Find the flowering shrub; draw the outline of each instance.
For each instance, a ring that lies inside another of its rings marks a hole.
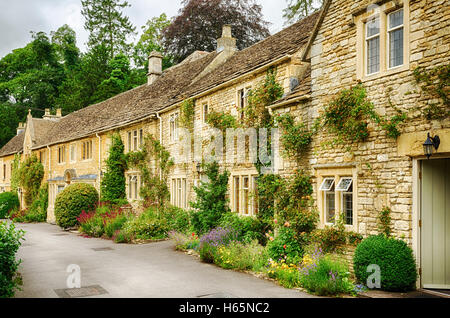
[[[300,282],[301,286],[310,292],[322,296],[343,294],[346,293],[354,293],[354,286],[350,279],[349,280],[350,274],[347,264],[343,261],[336,259],[329,255],[323,255],[321,250],[317,249],[313,254],[306,254],[299,269],[300,275]]]
[[[214,262],[218,248],[222,246],[227,246],[234,241],[238,241],[239,233],[234,229],[230,227],[227,228],[220,227],[213,229],[209,232],[201,237],[200,242],[199,250],[201,259],[206,262]]]
[[[285,288],[292,288],[300,286],[300,277],[297,264],[287,264],[284,259],[279,260],[278,262],[271,259],[270,258],[266,267],[266,273],[270,278],[275,279]]]
[[[85,234],[92,237],[101,237],[105,235],[109,238],[113,237],[116,231],[121,229],[123,225],[127,220],[127,216],[121,208],[113,208],[113,211],[103,203],[94,211],[88,212],[83,211],[77,219],[77,220],[80,225],[80,231]]]
[[[175,246],[176,250],[184,251],[189,250],[193,250],[198,251],[200,242],[198,236],[194,233],[190,234],[192,235],[188,235],[175,231],[170,231],[168,234],[169,238],[175,242]]]
[[[278,235],[274,238],[269,233],[269,242],[267,246],[269,255],[272,259],[279,260],[283,259],[290,263],[294,263],[298,261],[298,259],[302,257],[303,253],[303,249],[299,243],[294,231],[289,227],[288,221],[284,226],[279,229]]]
[[[226,269],[247,270],[251,270],[258,272],[264,266],[267,261],[267,253],[265,248],[258,244],[257,240],[247,244],[240,242],[232,242],[227,246],[222,246],[218,248],[215,260],[216,264]]]

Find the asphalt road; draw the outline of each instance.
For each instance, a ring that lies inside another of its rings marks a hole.
[[[77,264],[81,270],[81,287],[96,286],[93,297],[146,298],[255,298],[308,298],[314,296],[294,290],[288,290],[269,281],[257,278],[247,274],[224,270],[210,264],[204,264],[197,258],[174,250],[174,244],[170,241],[141,245],[119,245],[107,240],[84,238],[76,234],[61,231],[57,226],[46,224],[26,224],[17,226],[26,231],[26,239],[19,251],[18,256],[22,261],[20,268],[24,283],[22,291],[16,293],[16,297],[45,298],[55,298],[69,295],[74,296],[80,295],[66,290],[68,277],[72,274],[67,272],[68,265]]]

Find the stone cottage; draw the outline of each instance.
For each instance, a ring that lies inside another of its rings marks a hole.
[[[419,86],[414,75],[418,67],[430,70],[448,64],[450,44],[450,10],[448,1],[410,0],[379,1],[357,0],[325,0],[321,10],[278,33],[242,51],[237,50],[230,26],[225,26],[215,52],[195,52],[182,63],[162,72],[162,55],[155,53],[150,56],[148,83],[137,88],[63,117],[60,112],[52,116],[48,111],[42,120],[29,115],[26,123],[19,126],[18,135],[0,150],[0,191],[10,190],[11,164],[15,154],[28,155],[36,152],[45,168],[45,179],[49,184],[48,222],[54,222],[54,202],[57,194],[70,184],[79,182],[93,184],[99,191],[112,131],[119,131],[127,151],[138,150],[146,134],[151,133],[177,159],[185,142],[180,133],[180,108],[183,102],[191,98],[194,102],[193,135],[202,141],[210,139],[214,132],[205,120],[211,111],[226,112],[239,119],[247,101],[249,91],[265,78],[268,69],[276,68],[276,78],[283,88],[286,95],[269,107],[272,113],[288,113],[311,129],[330,103],[342,90],[361,85],[379,117],[391,118],[399,111],[406,114],[406,118],[399,126],[400,136],[392,139],[382,125],[368,120],[368,137],[362,142],[333,143],[337,135],[326,129],[318,130],[300,165],[313,176],[315,198],[320,215],[320,227],[332,224],[342,214],[347,228],[365,236],[378,233],[378,212],[386,207],[391,209],[393,235],[407,240],[413,248],[420,273],[419,285],[428,288],[450,288],[450,119],[448,115],[430,119],[422,113],[433,103],[440,103],[440,98],[428,96]],[[253,164],[227,163],[221,165],[230,171],[229,191],[230,207],[234,212],[250,216],[259,213],[255,199],[257,172]],[[189,162],[177,162],[168,180],[173,205],[186,209],[193,198],[193,187],[203,178],[198,159],[193,155]],[[126,172],[128,201],[139,203],[140,176],[138,171],[131,170]],[[276,165],[278,173],[289,176],[300,164],[277,155]],[[423,145],[426,141],[436,141],[440,139],[439,148],[432,144],[427,158]]]

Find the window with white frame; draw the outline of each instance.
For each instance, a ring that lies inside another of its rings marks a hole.
[[[243,88],[238,90],[237,95],[237,100],[239,115],[239,119],[242,120],[244,119],[245,111],[245,109],[248,105],[248,97],[251,90],[251,87],[246,87],[248,88]]]
[[[367,61],[366,59],[367,67],[367,75],[378,73],[380,70],[380,17],[376,17],[366,22],[366,53]]]
[[[139,129],[137,130],[133,130],[128,132],[127,135],[128,152],[137,151],[139,151],[143,145],[144,142],[143,129]]]
[[[59,146],[57,152],[58,150],[58,157],[57,155],[58,161],[58,163],[61,164],[66,162],[66,147],[64,146]]]
[[[170,137],[170,141],[173,142],[178,141],[179,137],[178,135],[179,123],[179,114],[178,112],[170,115],[169,123]]]
[[[140,198],[139,191],[140,193],[140,176],[136,174],[129,174],[127,178],[128,184],[127,196],[129,200],[139,200]]]
[[[342,217],[346,225],[354,225],[354,211],[353,184],[354,182],[353,177],[345,176],[332,176],[328,177],[324,177],[319,190],[321,193],[323,219],[325,224],[335,224],[337,219]]]
[[[82,147],[81,156],[82,160],[89,160],[93,158],[93,152],[92,147],[93,145],[92,140],[88,140],[90,141],[86,141],[82,142]]]
[[[388,15],[388,39],[389,61],[389,68],[397,67],[403,65],[404,45],[404,10],[400,8],[400,10],[393,12]]]
[[[75,144],[71,144],[70,147],[70,149],[69,154],[70,152],[69,159],[71,163],[72,161],[72,163],[76,161],[76,146]]]
[[[183,209],[187,209],[188,207],[188,196],[187,179],[185,178],[172,178],[171,181],[171,185],[170,189],[171,195],[171,203],[172,205]]]
[[[358,79],[364,79],[366,76],[371,78],[406,71],[409,66],[409,36],[410,32],[409,21],[409,0],[403,0],[401,6],[394,1],[387,1],[376,9],[367,11],[356,17],[358,54],[357,55],[357,73]]]
[[[256,175],[237,175],[233,176],[232,183],[232,207],[233,211],[242,215],[251,216],[257,215],[258,211],[257,192],[257,179]]]

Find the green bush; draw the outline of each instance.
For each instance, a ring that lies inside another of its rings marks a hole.
[[[294,263],[298,261],[298,259],[302,257],[303,253],[303,249],[299,243],[298,239],[295,235],[295,232],[291,228],[287,227],[280,227],[279,230],[278,235],[272,240],[267,245],[270,258],[275,260],[279,260],[283,259],[287,261],[287,263]]]
[[[57,224],[61,227],[65,229],[79,225],[77,218],[83,211],[90,211],[94,210],[97,203],[98,203],[99,197],[97,190],[93,186],[86,184],[75,184],[69,186],[56,197],[55,206],[55,215]]]
[[[33,202],[29,209],[25,211],[25,213],[14,218],[13,217],[13,221],[21,223],[36,223],[45,222],[47,218],[48,198],[48,185],[46,182],[39,190],[37,197]]]
[[[321,256],[314,259],[313,264],[309,264],[300,270],[300,282],[301,286],[310,292],[322,296],[344,294],[352,293],[354,288],[353,284],[349,278],[350,275],[348,267],[344,261],[336,259],[329,255]]]
[[[372,236],[364,240],[357,246],[354,257],[354,268],[356,277],[360,282],[366,284],[368,277],[372,274],[367,272],[368,265],[379,265],[381,272],[381,289],[388,291],[403,291],[414,290],[417,277],[416,265],[412,249],[403,241],[392,238],[388,238],[382,234],[377,236]]]
[[[166,220],[169,230],[183,233],[187,233],[191,228],[190,219],[190,214],[188,211],[175,207],[168,207],[160,212],[162,217]]]
[[[131,242],[134,240],[154,240],[163,239],[167,237],[169,231],[169,227],[166,220],[159,215],[158,213],[151,209],[149,209],[141,215],[137,217],[132,217],[127,220],[120,231],[120,235],[123,239],[122,242]]]
[[[195,230],[199,234],[203,234],[218,226],[222,216],[230,211],[227,198],[229,172],[227,171],[220,173],[218,162],[213,163],[205,166],[205,172],[210,182],[201,182],[200,187],[193,187],[197,197],[197,202],[192,203],[192,206],[195,210],[192,215],[192,224]]]
[[[24,233],[22,230],[16,230],[14,224],[8,226],[6,222],[0,222],[0,298],[9,298],[14,296],[16,290],[23,284],[20,276],[17,272],[20,262],[16,258],[16,254],[20,246],[23,239]]]
[[[124,154],[124,145],[119,134],[116,133],[111,136],[111,146],[109,150],[109,156],[106,162],[107,169],[102,181],[101,186],[102,200],[106,201],[115,202],[126,198],[126,188],[125,171],[127,167],[126,158]]]
[[[266,241],[265,232],[265,227],[261,220],[253,217],[244,216],[240,216],[236,213],[229,212],[223,215],[220,221],[220,226],[225,228],[230,227],[238,231],[239,233],[239,240],[249,243],[256,239],[259,243],[264,245]]]
[[[8,217],[11,211],[20,207],[19,199],[17,193],[11,192],[3,192],[5,193],[0,193],[0,219],[4,219]]]

